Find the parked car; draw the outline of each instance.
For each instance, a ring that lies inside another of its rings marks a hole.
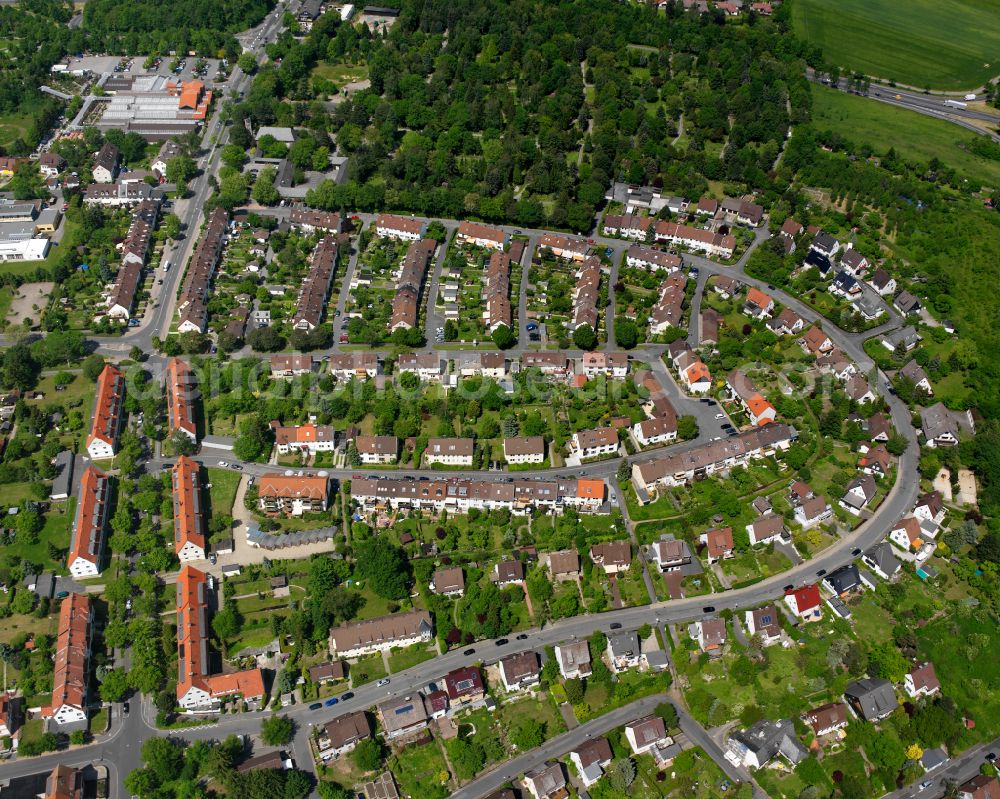
[[[338,697],[331,697],[325,701],[324,706],[331,707],[339,703]]]
[[[390,683],[390,679],[388,678],[384,678],[379,680],[376,684],[377,687],[381,687],[389,684]]]
[[[324,703],[320,702],[316,702],[309,705],[309,710],[318,710],[322,709]]]
[[[354,692],[346,692],[340,696],[341,702],[346,702],[354,697]]]
[[[463,651],[463,656],[469,656],[474,654],[475,653],[475,649],[473,648],[469,648]]]

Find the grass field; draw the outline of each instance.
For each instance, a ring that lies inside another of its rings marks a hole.
[[[211,483],[210,496],[211,508],[214,513],[230,514],[234,503],[240,481],[242,477],[241,473],[222,468],[207,468],[208,482]]]
[[[793,15],[794,30],[801,37],[821,48],[827,62],[875,76],[922,88],[959,90],[977,88],[1000,72],[996,57],[1000,50],[1000,27],[997,23],[1000,5],[996,0],[951,0],[945,4],[937,0],[840,0],[836,4],[820,0],[795,0]]]
[[[859,144],[867,144],[880,154],[891,145],[900,155],[908,160],[926,163],[935,157],[960,173],[979,179],[985,184],[1000,185],[1000,162],[979,157],[966,150],[963,145],[976,135],[953,124],[861,97],[819,86],[813,86],[813,122],[818,129],[838,132],[850,141]],[[891,138],[886,136],[887,130],[892,132]]]

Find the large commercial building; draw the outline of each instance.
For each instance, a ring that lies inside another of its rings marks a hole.
[[[115,75],[106,79],[102,87],[110,97],[106,100],[97,100],[102,106],[96,109],[101,114],[94,126],[103,131],[114,129],[136,133],[151,141],[161,141],[198,129],[206,117],[214,94],[199,81],[174,82],[162,76],[152,75],[135,76],[127,75]]]

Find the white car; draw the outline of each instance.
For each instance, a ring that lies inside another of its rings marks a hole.
[[[724,419],[725,417],[725,415],[723,413],[719,413],[714,417],[718,420]]]
[[[384,678],[377,681],[376,685],[377,687],[381,687],[389,684],[390,683],[390,679],[388,678]]]
[[[223,467],[229,466],[228,465],[228,463],[224,461],[220,460],[219,462],[218,460],[218,466]]]

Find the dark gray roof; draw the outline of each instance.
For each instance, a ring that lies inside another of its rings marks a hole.
[[[788,720],[770,721],[762,719],[744,731],[733,734],[732,738],[741,743],[756,754],[758,762],[762,764],[781,754],[792,763],[795,764],[806,758],[808,753],[796,737],[793,723]]]
[[[56,475],[54,479],[51,491],[50,496],[54,498],[68,497],[71,493],[74,459],[73,453],[68,450],[63,450],[57,456],[55,460]]]
[[[857,566],[853,564],[849,564],[834,571],[827,575],[825,580],[828,584],[838,595],[855,589],[860,586],[860,575]]]
[[[892,685],[889,681],[879,678],[865,678],[860,680],[849,683],[845,690],[845,697],[848,701],[863,718],[870,721],[878,720],[887,716],[899,705]]]
[[[894,575],[900,570],[901,564],[894,554],[891,545],[884,541],[867,550],[864,554],[864,559],[872,568],[877,570],[891,578]]]

